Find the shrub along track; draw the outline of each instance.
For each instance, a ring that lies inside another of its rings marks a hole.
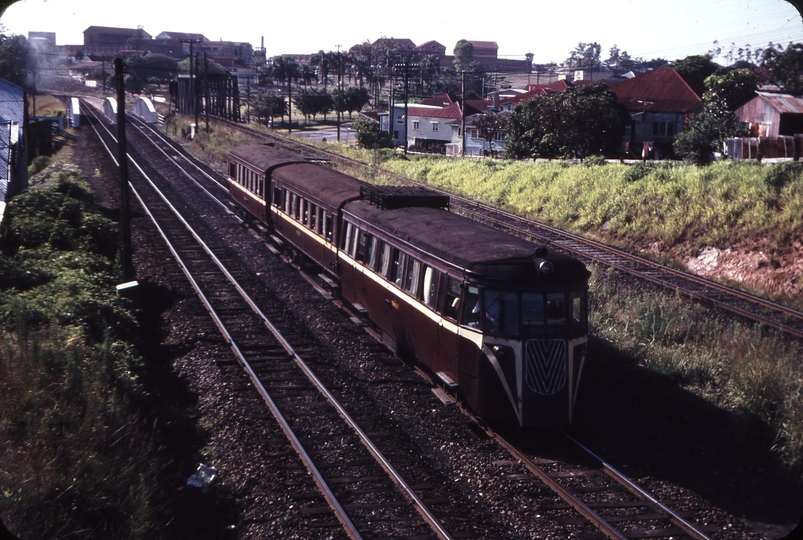
[[[265,443],[266,427],[239,417],[238,393],[231,394],[226,388],[230,385],[213,364],[221,346],[210,323],[195,315],[189,316],[198,306],[184,279],[157,241],[148,240],[152,232],[141,218],[134,225],[136,251],[135,256],[139,277],[163,286],[181,298],[164,312],[165,327],[170,329],[165,343],[187,352],[175,364],[199,395],[199,407],[210,427],[210,441],[206,458],[221,470],[223,480],[242,501],[245,519],[241,537],[262,537],[290,533],[302,516],[298,503],[288,495],[288,480],[257,450]],[[523,490],[515,475],[508,475],[509,457],[482,436],[480,431],[451,405],[444,405],[434,398],[427,387],[372,385],[366,389],[391,418],[408,433],[412,441],[423,449],[473,513],[472,523],[476,537],[493,538],[544,537],[565,538],[573,528],[542,516],[538,506],[543,504],[538,490]],[[267,254],[262,241],[224,218],[218,210],[208,209],[207,217],[214,228],[224,234],[242,255],[242,264],[259,276],[265,287],[285,298],[293,312],[305,320],[313,333],[333,346],[332,358],[326,362],[349,377],[368,380],[389,378],[373,355],[376,346],[369,337],[353,332],[340,333],[337,329],[352,325],[336,310],[319,296],[285,263]],[[87,153],[80,157],[81,164],[97,190],[107,192],[107,204],[115,207],[114,182],[116,171],[95,175],[99,160]],[[711,509],[712,521],[722,524],[724,532],[712,538],[757,538],[726,513]],[[588,380],[594,380],[594,398],[607,395],[600,387],[621,373],[621,369],[609,373],[599,372],[599,366],[591,366]],[[632,426],[624,444],[631,445],[638,437],[639,426]],[[676,493],[686,491],[670,484],[665,490]],[[625,399],[634,389],[623,388],[623,396],[614,401]],[[661,484],[656,478],[646,478],[650,483]],[[652,470],[653,475],[662,476],[661,470]],[[651,467],[647,465],[640,468],[649,471]],[[596,405],[586,402],[587,409]]]

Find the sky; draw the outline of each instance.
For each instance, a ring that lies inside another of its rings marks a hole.
[[[753,49],[766,47],[768,43],[803,42],[803,21],[793,6],[784,0],[563,0],[512,0],[498,4],[484,0],[464,0],[460,3],[433,3],[423,0],[398,2],[309,0],[303,2],[239,0],[137,0],[133,2],[101,0],[22,0],[10,6],[0,19],[5,33],[26,35],[31,31],[56,32],[57,45],[83,44],[83,31],[90,26],[133,28],[140,26],[153,37],[164,31],[199,33],[211,40],[244,41],[258,48],[263,40],[268,56],[344,50],[358,43],[383,38],[408,38],[418,45],[433,40],[445,46],[449,55],[458,39],[497,42],[499,57],[520,58],[533,52],[535,63],[562,62],[580,42],[601,44],[603,60],[614,45],[634,58],[675,60],[693,54],[704,54],[718,45],[726,53],[734,43],[736,48],[750,45]],[[718,57],[717,62],[727,64],[725,57]]]

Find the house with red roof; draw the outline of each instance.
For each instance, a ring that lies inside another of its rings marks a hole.
[[[702,108],[702,88],[695,88],[672,67],[661,67],[609,87],[617,95],[618,99],[630,112],[631,122],[625,133],[624,142],[629,144],[631,149],[638,149],[638,156],[644,143],[648,143],[661,153],[669,154],[676,134],[682,132],[690,115],[700,112]]]

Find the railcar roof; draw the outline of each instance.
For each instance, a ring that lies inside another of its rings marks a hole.
[[[488,277],[501,278],[520,273],[516,271],[509,273],[513,266],[526,266],[534,271],[526,273],[530,279],[538,279],[534,266],[530,267],[538,247],[534,243],[448,211],[428,208],[405,208],[390,210],[382,210],[362,199],[346,205],[345,211],[376,226],[380,229],[412,244],[423,251],[463,268],[483,268],[480,272]],[[554,265],[554,278],[566,281],[575,279],[582,280],[588,277],[587,269],[580,261],[548,249],[545,259]]]
[[[265,171],[283,163],[301,162],[306,161],[303,157],[288,151],[279,149],[266,145],[244,145],[230,149],[230,154],[258,170]]]
[[[273,177],[281,180],[283,184],[294,187],[297,191],[311,199],[330,205],[336,208],[345,200],[360,195],[360,187],[363,183],[357,179],[325,166],[311,163],[297,163],[283,166],[274,170]]]

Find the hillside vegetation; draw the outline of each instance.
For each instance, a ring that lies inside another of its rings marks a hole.
[[[117,252],[119,234],[117,224],[97,211],[85,181],[75,169],[60,162],[32,181],[38,186],[14,198],[7,206],[0,236],[0,514],[7,527],[23,539],[71,537],[113,539],[176,537],[177,529],[191,531],[194,538],[207,538],[202,531],[220,518],[220,509],[200,508],[208,503],[180,491],[196,459],[198,450],[191,408],[168,364],[142,355],[153,336],[144,335],[142,321],[158,321],[159,316],[116,294],[120,276]],[[197,516],[182,515],[182,506],[191,502],[199,506]],[[180,432],[182,440],[171,440],[166,431]]]

